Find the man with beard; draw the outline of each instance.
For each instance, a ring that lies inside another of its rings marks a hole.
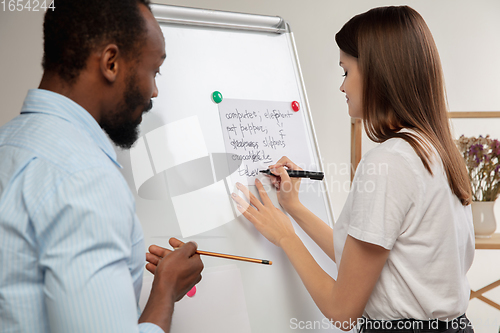
[[[19,116],[0,129],[0,332],[107,332],[168,332],[175,303],[200,280],[203,267],[194,243],[182,244],[179,240],[171,239],[170,245],[181,248],[174,251],[164,250],[159,262],[149,263],[146,268],[155,274],[152,291],[145,309],[139,317],[137,304],[141,288],[145,253],[142,229],[135,213],[134,199],[120,172],[115,153],[104,131],[116,145],[129,149],[138,137],[137,125],[141,122],[142,114],[152,107],[151,99],[158,95],[155,78],[165,57],[165,44],[161,30],[150,10],[147,0],[58,0],[54,11],[47,10],[44,23],[44,72],[39,88],[29,91]]]

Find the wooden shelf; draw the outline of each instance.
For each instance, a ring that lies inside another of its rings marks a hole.
[[[500,233],[495,233],[489,238],[475,238],[475,248],[478,249],[500,249]]]
[[[475,111],[471,112],[465,111],[463,112],[448,112],[449,119],[450,118],[500,118],[500,112],[496,111]]]

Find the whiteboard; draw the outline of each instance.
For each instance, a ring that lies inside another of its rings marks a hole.
[[[287,104],[298,101],[301,107],[294,117],[299,117],[305,129],[304,146],[310,159],[308,168],[321,172],[322,166],[292,33],[287,23],[278,17],[264,16],[161,5],[152,5],[153,13],[159,22],[165,38],[167,57],[160,70],[162,75],[157,78],[159,95],[154,101],[154,108],[144,116],[140,128],[140,138],[131,150],[117,150],[119,162],[124,166],[123,173],[135,197],[137,214],[143,227],[146,246],[153,244],[168,247],[168,238],[173,237],[198,243],[199,249],[273,261],[271,266],[202,256],[206,268],[196,294],[191,298],[186,296],[176,304],[171,332],[287,332],[308,322],[317,324],[315,331],[333,331],[314,303],[283,251],[269,242],[235,209],[229,194],[236,190],[231,175],[236,170],[226,162],[228,154],[224,142],[218,105],[212,98],[212,92],[219,91],[225,99]],[[326,223],[333,226],[333,215],[325,182],[303,180],[300,196],[302,202]],[[298,235],[323,269],[333,276],[337,273],[335,263],[293,222]],[[143,291],[140,304],[144,304],[153,277],[145,270]],[[279,208],[274,188],[266,186],[272,201]],[[251,191],[257,195],[256,186],[249,186]]]

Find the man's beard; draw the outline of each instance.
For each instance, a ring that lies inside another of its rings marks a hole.
[[[139,88],[135,83],[136,76],[133,74],[128,77],[123,100],[118,106],[115,112],[104,115],[101,119],[100,125],[114,143],[119,147],[125,149],[130,149],[137,139],[139,134],[138,127],[141,121],[141,117],[133,119],[133,115],[139,107],[143,106],[144,108],[143,113],[152,109],[152,99],[146,105],[143,97],[140,92]]]

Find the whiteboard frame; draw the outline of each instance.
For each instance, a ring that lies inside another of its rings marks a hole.
[[[207,30],[237,36],[251,36],[275,39],[269,46],[279,46],[281,58],[275,58],[281,61],[286,59],[286,72],[280,72],[287,78],[285,92],[293,92],[293,97],[301,101],[303,125],[306,131],[307,148],[314,169],[324,170],[308,101],[294,37],[289,25],[280,17],[238,13],[165,5],[151,4],[152,12],[162,28],[168,26],[177,30],[196,31]],[[242,217],[241,223],[225,225],[209,231],[204,235],[196,238],[203,242],[207,248],[216,252],[230,253],[224,245],[231,244],[224,240],[224,231],[231,230],[229,236],[242,235],[249,236],[247,240],[237,243],[238,251],[232,253],[256,257],[264,249],[271,250],[260,254],[273,254],[268,259],[274,260],[273,272],[265,267],[253,267],[237,264],[242,276],[245,291],[253,295],[265,291],[265,296],[275,295],[280,302],[270,302],[279,308],[272,315],[280,320],[269,322],[251,320],[252,329],[261,332],[263,327],[276,328],[287,323],[293,317],[308,316],[312,319],[325,319],[310,297],[305,288],[289,294],[294,289],[284,288],[290,284],[297,286],[302,285],[299,276],[293,273],[293,269],[282,251],[268,248],[273,246],[253,228],[249,229],[251,223]],[[317,209],[324,222],[332,228],[334,222],[333,213],[326,181],[309,183],[304,179],[304,184],[313,185],[314,198],[306,194],[304,198],[312,210]],[[336,273],[336,265],[303,230],[297,227],[292,219],[298,235],[319,264],[327,273],[334,277]],[[144,217],[149,229],[145,228],[145,236],[152,231],[152,226],[163,228],[152,212],[156,204],[149,203],[147,198],[139,197],[137,190],[138,212],[140,218]],[[255,307],[255,297],[251,297],[252,302],[247,300],[249,318],[265,318],[268,313],[262,311],[262,306]],[[127,181],[132,189],[134,180],[130,171],[125,171]],[[204,258],[206,268],[214,268],[221,264],[210,263],[210,258]],[[167,119],[154,119],[158,122],[170,123],[179,119],[174,117]],[[247,254],[244,250],[247,243],[252,245],[253,252]],[[123,163],[133,162],[127,154],[123,154]],[[263,100],[273,100],[275,93],[269,93]],[[276,197],[270,197],[274,205],[280,207]],[[236,98],[245,99],[239,92],[236,85]],[[259,282],[268,282],[264,284],[255,283],[250,277],[256,277]],[[282,284],[276,285],[276,276],[283,280]],[[177,45],[183,45],[184,40],[176,40]],[[162,106],[162,101],[157,102],[158,111]],[[255,187],[249,186],[250,192],[256,192]],[[170,207],[161,206],[165,213]],[[197,72],[202,73],[203,69],[199,68]],[[167,109],[174,110],[171,104]],[[167,236],[159,235],[158,239]],[[259,73],[258,78],[265,73]],[[152,155],[148,152],[149,160]],[[301,298],[301,302],[294,301]],[[148,133],[145,128],[144,135]],[[146,277],[151,278],[147,273]]]
[[[285,21],[281,17],[275,16],[267,16],[232,12],[211,10],[205,9],[177,6],[152,4],[151,7],[153,13],[158,22],[163,23],[167,23],[208,27],[227,28],[231,29],[270,32],[281,34],[287,32],[289,28]]]
[[[294,64],[300,85],[299,89],[305,103],[305,107],[307,124],[318,161],[321,171],[324,171],[315,129],[312,119],[309,102],[307,96],[295,40],[289,24],[282,18],[278,16],[269,16],[214,10],[177,6],[153,4],[151,6],[152,12],[158,22],[163,23],[209,27],[242,30],[246,30],[260,32],[269,32],[281,34],[288,33],[290,43],[292,48]],[[333,228],[334,218],[327,182],[322,182],[324,196],[323,196],[328,218],[327,223]]]

